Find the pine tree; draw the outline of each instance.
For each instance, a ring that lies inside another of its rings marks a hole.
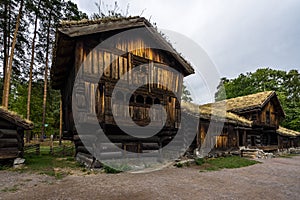
[[[38,24],[39,12],[41,4],[41,0],[39,0],[36,8],[34,4],[32,4],[32,10],[34,11],[35,15],[34,25],[34,29],[32,41],[31,48],[31,57],[29,71],[29,82],[28,86],[27,103],[27,117],[26,115],[27,120],[30,120],[30,107],[31,99],[32,81],[32,76],[34,63],[35,55],[35,45],[37,34]]]
[[[23,8],[24,0],[21,0],[20,3],[19,11],[17,19],[15,28],[14,35],[10,52],[9,61],[7,67],[6,65],[5,74],[3,88],[2,106],[5,108],[8,108],[9,97],[10,87],[10,82],[12,70],[13,61],[15,46],[16,46],[17,38],[18,31],[20,24],[22,13]]]

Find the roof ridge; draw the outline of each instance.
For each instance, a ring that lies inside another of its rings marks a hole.
[[[253,95],[257,95],[265,93],[275,93],[275,91],[273,90],[267,90],[269,91],[264,91],[250,94],[236,97],[234,97],[227,99],[221,101],[233,100],[231,99],[242,98],[247,97]]]
[[[212,104],[208,104],[200,105],[194,103],[188,102],[183,102],[182,100],[181,105],[182,110],[191,114],[197,115],[197,117],[202,118],[208,119],[208,118],[212,119],[211,116],[214,116],[218,118],[223,118],[229,122],[230,121],[234,121],[234,123],[237,123],[245,125],[250,126],[252,125],[252,121],[249,120],[232,112],[231,112],[224,110],[224,114],[221,109],[219,109]]]
[[[126,20],[130,20],[139,19],[145,21],[147,20],[143,17],[138,16],[120,17],[116,17],[112,16],[114,17],[105,17],[97,19],[91,19],[73,20],[63,20],[60,22],[58,27],[62,27],[75,26],[77,25],[78,26],[94,24],[106,23],[111,22]]]

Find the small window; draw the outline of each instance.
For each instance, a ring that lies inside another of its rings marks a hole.
[[[258,120],[257,119],[257,115],[256,114],[252,114],[251,116],[251,120],[254,121]]]
[[[139,95],[136,97],[136,102],[139,103],[144,104],[144,100],[143,96]]]
[[[146,100],[146,104],[151,105],[153,104],[153,101],[151,97],[147,97]]]
[[[160,101],[157,97],[156,99],[155,97],[154,104],[160,104]]]
[[[173,102],[172,101],[172,97],[167,98],[169,99],[169,103]]]

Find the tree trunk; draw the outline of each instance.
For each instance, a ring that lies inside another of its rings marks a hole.
[[[4,52],[3,69],[3,77],[5,80],[5,74],[8,62],[8,54],[9,50],[8,41],[8,26],[9,28],[8,23],[8,2],[5,3],[4,13],[4,17],[3,32],[4,30],[3,35],[3,42]]]
[[[30,109],[31,99],[32,81],[32,77],[35,53],[35,43],[37,32],[38,12],[37,14],[38,10],[35,14],[34,31],[32,42],[31,53],[30,71],[29,76],[28,90],[27,103],[27,115],[26,119],[29,120],[30,120]],[[30,130],[26,131],[26,142],[29,142],[30,140]],[[40,8],[40,6],[41,0],[40,0],[38,4],[38,6],[37,10],[41,9]]]
[[[43,137],[45,133],[45,125],[46,111],[47,93],[47,89],[48,73],[48,69],[49,55],[50,37],[50,31],[51,21],[51,17],[52,9],[49,14],[49,17],[47,31],[47,36],[46,53],[45,71],[44,78],[44,88],[43,103],[43,107],[42,122],[41,139],[41,141],[43,141]]]
[[[9,10],[9,5],[8,1],[6,1],[4,7],[4,15],[3,32],[3,54],[4,52],[3,61],[3,80],[5,80],[6,69],[8,65],[9,48],[8,41],[9,43],[8,37],[9,39],[9,27],[10,27],[8,23],[9,21],[8,22],[9,13],[10,15],[8,8]],[[1,89],[3,92],[4,88],[4,84],[3,83]],[[2,102],[2,99],[1,100]]]
[[[12,70],[12,66],[14,54],[14,51],[17,40],[17,35],[20,23],[22,12],[24,0],[21,0],[20,5],[19,11],[16,23],[13,40],[12,44],[11,49],[8,66],[7,66],[5,74],[4,85],[3,94],[2,105],[4,108],[8,108],[9,95],[10,89],[10,82]]]

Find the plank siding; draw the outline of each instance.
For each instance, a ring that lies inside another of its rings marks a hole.
[[[165,40],[158,35],[153,36],[148,29],[133,35],[125,38],[119,37],[112,41],[106,46],[97,46],[100,41],[104,41],[112,36],[121,32],[112,23],[102,24],[100,22],[99,26],[111,26],[115,29],[107,29],[107,32],[98,31],[93,32],[88,24],[80,33],[69,32],[68,29],[73,29],[72,25],[64,29],[59,29],[58,37],[65,36],[58,41],[58,45],[69,49],[69,46],[64,46],[65,39],[69,34],[73,36],[74,53],[68,57],[68,60],[60,55],[60,47],[56,53],[59,55],[55,58],[52,80],[56,80],[58,75],[64,79],[58,78],[60,82],[54,84],[56,88],[61,90],[64,121],[64,135],[70,135],[75,142],[76,146],[76,152],[89,153],[92,147],[84,147],[79,138],[75,129],[73,116],[83,121],[88,124],[91,117],[96,114],[98,122],[108,137],[118,136],[118,139],[113,140],[121,143],[122,148],[127,148],[133,151],[143,152],[143,145],[146,150],[159,146],[163,137],[175,135],[180,125],[180,99],[183,77],[193,73],[193,69],[181,56],[169,53],[174,49],[167,46],[168,51],[160,50],[165,45],[157,44],[157,42]],[[161,126],[163,122],[160,109],[153,108],[153,104],[161,104],[167,112],[167,121],[162,130],[154,141],[142,140],[131,138],[122,141],[122,138],[128,138],[122,130],[118,129],[115,121],[115,117],[126,117],[130,116],[135,123],[141,126],[145,126],[150,123],[150,107],[153,110],[152,123]],[[122,97],[120,101],[112,102],[112,96],[114,89],[120,91]],[[75,90],[75,104],[72,111],[72,96],[73,86]],[[132,94],[128,94],[135,84],[141,86]],[[79,71],[84,77],[77,77],[78,82],[74,86],[75,78]],[[122,101],[131,99],[129,105],[123,105]],[[139,66],[144,66],[136,73],[132,73],[132,69],[138,69]],[[122,84],[121,88],[116,88],[119,80]],[[85,35],[85,31],[92,31],[93,33]],[[157,144],[147,145],[149,142]],[[94,133],[85,133],[89,136]],[[157,48],[152,48],[154,43]],[[60,68],[58,70],[57,62]],[[149,22],[144,25],[148,26]]]

